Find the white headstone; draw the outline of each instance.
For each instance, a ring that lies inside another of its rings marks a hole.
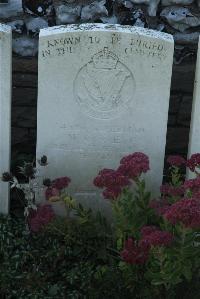
[[[12,48],[12,34],[10,26],[0,25],[0,173],[9,171],[10,167],[10,125],[11,119],[10,115],[11,105],[11,70]],[[8,183],[4,183],[0,181],[0,213],[7,214],[9,210],[9,188]]]
[[[188,152],[188,156],[189,158],[192,154],[199,153],[200,153],[200,40],[199,40],[197,57],[196,68],[193,97],[193,104],[191,117],[190,132],[190,138]],[[193,176],[192,173],[188,173],[189,176]]]
[[[151,163],[151,170],[148,177],[148,183],[154,191],[158,189],[162,181],[163,165],[165,148],[171,76],[174,44],[172,36],[167,34],[135,27],[129,26],[94,24],[84,24],[79,26],[75,25],[55,27],[41,30],[39,46],[39,73],[37,157],[48,155],[49,164],[46,175],[52,178],[67,175],[71,177],[72,181],[70,190],[72,195],[77,198],[90,201],[94,198],[92,205],[103,206],[102,200],[95,200],[98,190],[93,185],[93,179],[102,168],[116,168],[122,156],[139,150],[149,155]]]

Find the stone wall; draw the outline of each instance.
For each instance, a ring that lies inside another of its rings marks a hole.
[[[174,35],[175,43],[175,50],[169,116],[166,153],[180,153],[186,155],[187,151],[188,138],[192,100],[196,55],[200,24],[200,1],[186,0],[116,0],[103,0],[99,1],[87,0],[23,0],[11,0],[6,4],[0,4],[0,22],[10,24],[13,29],[13,95],[12,118],[12,145],[14,158],[19,153],[35,153],[36,137],[37,81],[37,59],[38,33],[40,29],[49,26],[72,23],[91,22],[116,23],[140,26],[170,33]],[[154,111],[156,115],[160,111]]]

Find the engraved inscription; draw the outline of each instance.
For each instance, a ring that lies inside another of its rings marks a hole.
[[[147,40],[143,37],[137,36],[122,40],[122,35],[118,33],[112,33],[106,43],[101,37],[97,36],[84,35],[63,37],[49,40],[47,40],[45,46],[41,51],[42,58],[48,58],[69,55],[76,55],[80,51],[80,47],[94,47],[101,44],[105,46],[114,46],[121,45],[123,50],[124,54],[128,56],[136,55],[148,57],[153,57],[159,61],[165,60],[166,56],[166,50],[163,44],[160,44],[159,41],[153,41]]]
[[[110,51],[106,46],[103,50],[95,54],[88,63],[79,70],[74,82],[74,95],[77,102],[81,107],[82,111],[93,117],[102,119],[113,118],[115,117],[124,110],[128,108],[128,102],[132,100],[135,89],[135,81],[132,72],[123,64],[119,60],[116,54]]]

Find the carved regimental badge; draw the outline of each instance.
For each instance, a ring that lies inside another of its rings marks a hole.
[[[76,100],[80,105],[84,112],[93,117],[103,119],[114,118],[126,109],[128,108],[128,103],[133,100],[133,96],[135,89],[135,81],[132,72],[124,64],[120,62],[116,54],[108,50],[108,48],[104,48],[103,50],[95,54],[88,63],[81,68],[78,73],[74,82],[74,92]]]

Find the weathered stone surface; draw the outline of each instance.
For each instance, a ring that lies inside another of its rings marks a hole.
[[[57,25],[64,24],[68,24],[75,23],[79,20],[81,12],[81,6],[79,5],[75,5],[71,4],[73,5],[66,5],[68,6],[62,5],[60,5],[55,8],[56,10],[56,23]]]
[[[132,0],[130,1],[136,4],[143,4],[143,3],[148,5],[148,12],[150,16],[156,16],[157,8],[160,1],[161,0]]]
[[[166,19],[167,21],[172,27],[181,32],[183,32],[187,29],[191,27],[196,27],[200,25],[200,17],[193,14],[192,13],[188,7],[170,6],[165,8],[164,8],[161,13],[160,16]]]
[[[171,5],[177,4],[176,5],[178,4],[179,5],[188,5],[193,3],[195,1],[193,0],[163,0],[161,1],[162,5],[166,6]]]
[[[99,1],[95,1],[90,4],[83,7],[81,11],[81,20],[84,22],[90,21],[94,21],[98,20],[102,17],[108,16],[108,12],[105,6],[106,2],[106,0],[103,0]]]
[[[180,44],[186,45],[189,44],[196,44],[198,42],[199,36],[199,32],[185,33],[178,32],[174,34],[174,41]]]
[[[52,177],[68,175],[72,178],[70,192],[77,198],[97,208],[103,207],[105,202],[96,197],[99,191],[93,186],[93,179],[101,168],[115,168],[123,155],[137,151],[145,152],[150,157],[151,165],[151,171],[147,180],[153,191],[158,191],[162,178],[167,124],[167,120],[173,51],[173,41],[172,36],[139,28],[97,24],[88,24],[79,26],[64,26],[41,30],[40,36],[39,65],[37,144],[37,157],[46,154],[50,161],[46,175]]]
[[[169,24],[167,19],[159,17],[163,8],[178,5],[178,7],[182,7],[186,5],[192,15],[186,17],[193,19],[194,16],[199,17],[199,7],[200,1],[184,0],[163,0],[159,2],[159,10],[154,6],[154,16],[149,16],[148,7],[151,5],[155,5],[156,1],[150,1],[136,0],[137,4],[127,0],[107,0],[104,6],[108,12],[108,16],[99,18],[104,23],[125,24],[151,28],[173,34],[175,42],[182,46],[183,50],[173,58],[176,65],[173,70],[171,97],[171,102],[175,104],[173,97],[175,95],[180,94],[180,101],[184,97],[191,96],[193,88],[193,77],[195,67],[194,58],[196,50],[195,48],[199,37],[199,27],[189,27],[185,32],[180,32]],[[11,25],[14,33],[13,37],[18,39],[20,35],[22,39],[18,42],[17,49],[18,56],[14,57],[13,70],[15,72],[14,77],[13,100],[14,105],[18,105],[18,109],[32,105],[33,101],[36,105],[36,96],[33,94],[36,93],[37,77],[32,74],[37,72],[37,58],[32,56],[28,57],[21,57],[18,55],[35,55],[37,52],[37,44],[33,45],[31,39],[34,34],[35,38],[38,32],[33,32],[27,28],[27,24],[34,19],[41,18],[41,22],[48,22],[48,26],[52,26],[56,24],[56,15],[53,10],[62,4],[66,10],[70,7],[79,8],[79,13],[73,22],[84,22],[81,19],[81,10],[91,4],[94,0],[23,0],[24,13],[21,6],[21,0],[9,0],[9,4],[0,5],[0,22],[6,23]],[[169,117],[170,125],[177,126],[177,122],[173,125],[175,118],[178,120],[178,112],[173,113],[173,115]],[[24,151],[25,147],[23,137],[21,140],[21,150]],[[182,21],[174,16],[174,20],[178,25]],[[178,144],[173,144],[172,148],[179,148]],[[14,2],[17,9],[11,9]],[[61,25],[67,21],[60,21]],[[188,57],[192,59],[193,63],[189,61]],[[97,19],[96,15],[94,13],[94,19]],[[191,52],[189,48],[194,48]],[[169,108],[172,109],[172,104]],[[17,85],[15,87],[15,80]]]
[[[114,15],[112,16],[104,17],[100,17],[100,20],[105,24],[119,24],[118,18]]]
[[[7,22],[7,26],[8,24],[12,29],[13,32],[20,33],[20,35],[23,31],[24,27],[24,21],[22,20],[13,20],[15,21]]]
[[[8,4],[0,4],[0,19],[3,18],[7,19],[13,17],[17,17],[21,15],[23,11],[22,6],[22,0],[9,0]]]
[[[13,89],[13,104],[17,109],[21,110],[21,108],[31,106],[36,106],[37,102],[37,58],[14,56],[13,59],[13,70],[14,74]],[[195,63],[195,59],[194,57],[191,59],[183,60],[181,64],[174,66],[173,73],[171,95],[169,111],[169,125],[171,126],[171,130],[176,130],[177,126],[180,128],[181,124],[177,125],[178,114],[181,118],[181,113],[178,113],[183,97],[192,97],[193,89],[193,82]],[[15,127],[13,127],[13,138],[18,140],[17,146],[12,147],[14,152],[21,152],[27,154],[31,153],[33,157],[35,153],[34,144],[35,146],[35,134],[29,136],[28,141],[22,137],[25,136],[20,134],[19,124],[16,121]],[[175,138],[170,138],[171,144],[167,146],[166,154],[170,150],[170,153],[173,153],[172,148],[174,151],[174,153],[178,153],[179,145]],[[187,138],[182,137],[185,139],[181,143],[181,147],[187,150]],[[176,59],[183,59],[185,54],[180,52],[181,57]],[[28,143],[32,144],[32,148],[28,147]],[[184,109],[184,108],[180,110],[184,113]],[[188,154],[185,150],[184,155]],[[37,117],[35,113],[35,121]],[[23,125],[28,127],[26,123]],[[22,83],[26,81],[26,84]],[[18,135],[15,137],[16,133]],[[28,76],[28,79],[25,77]],[[190,82],[188,85],[188,81]],[[176,117],[176,124],[175,122]]]
[[[14,32],[23,35],[17,46],[17,53],[20,55],[36,55],[37,51],[37,44],[26,38],[26,35],[37,35],[40,28],[57,25],[85,22],[102,22],[108,24],[112,24],[133,25],[141,27],[145,27],[173,34],[176,41],[182,44],[193,44],[197,43],[199,33],[198,27],[200,23],[199,18],[199,10],[197,6],[198,1],[188,0],[115,0],[36,0],[23,0],[23,11],[21,0],[10,0],[8,4],[1,5],[0,21],[8,23],[12,26]],[[13,9],[14,5],[19,8]]]
[[[22,36],[20,36],[16,38],[13,39],[13,51],[17,54],[23,56],[34,56],[37,54],[38,50],[38,41],[36,38],[32,38],[26,35]]]
[[[12,45],[11,41],[12,35],[10,27],[0,24],[0,169],[1,173],[6,172],[10,170],[10,130],[11,114],[10,116],[11,110],[11,53]],[[8,183],[4,183],[0,181],[0,213],[7,214],[9,210],[9,187]]]
[[[48,21],[43,18],[39,17],[29,17],[25,19],[25,23],[28,33],[32,33],[34,34],[39,32],[41,28],[42,29],[48,27]]]

